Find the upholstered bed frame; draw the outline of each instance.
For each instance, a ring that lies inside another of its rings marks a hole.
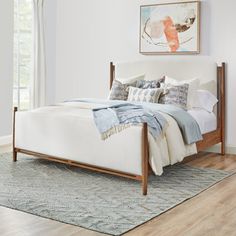
[[[217,108],[217,119],[218,123],[216,131],[211,132],[203,135],[203,140],[197,143],[197,147],[198,151],[204,150],[206,148],[216,144],[221,143],[221,154],[224,155],[225,151],[225,62],[218,66],[215,63],[203,60],[199,60],[189,61],[185,59],[185,60],[174,61],[164,60],[158,62],[154,61],[150,62],[150,61],[130,63],[123,63],[115,65],[111,62],[110,65],[110,88],[115,77],[124,77],[138,73],[146,73],[146,78],[149,79],[157,78],[166,74],[175,77],[176,74],[183,79],[192,78],[196,76],[202,76],[204,82],[207,82],[213,79],[217,80],[215,86],[209,86],[207,89],[216,94],[219,100]],[[142,182],[142,189],[143,195],[147,194],[149,167],[148,133],[148,128],[146,123],[143,124],[142,133],[142,175],[136,175],[115,170],[92,165],[89,164],[76,162],[72,160],[64,159],[53,156],[49,156],[42,153],[38,153],[33,150],[26,150],[15,147],[15,123],[17,108],[14,108],[13,125],[13,161],[17,162],[17,153],[22,153],[48,160],[67,164],[91,170],[110,174],[132,179],[137,180]]]

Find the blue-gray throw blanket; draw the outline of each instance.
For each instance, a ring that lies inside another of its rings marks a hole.
[[[95,122],[100,132],[108,129],[115,125],[118,127],[120,120],[126,125],[128,126],[128,121],[131,117],[135,123],[135,119],[133,116],[138,113],[143,115],[138,119],[141,123],[145,122],[148,123],[149,132],[155,137],[158,137],[163,131],[166,125],[166,120],[159,112],[165,113],[169,115],[174,118],[178,125],[181,131],[184,140],[186,144],[191,144],[203,139],[202,138],[201,131],[195,119],[188,113],[184,110],[178,107],[172,105],[152,103],[119,101],[99,99],[78,99],[72,100],[66,102],[78,102],[104,104],[104,107],[99,108],[93,110]],[[130,109],[132,106],[132,114],[127,110],[128,106]],[[149,124],[155,124],[155,128],[153,129],[154,126]],[[127,115],[127,121],[126,121],[125,115]],[[118,116],[117,114],[123,114]],[[148,115],[145,114],[148,113]]]
[[[120,131],[130,126],[130,125],[134,125],[142,123],[147,123],[149,131],[154,138],[156,139],[160,137],[168,124],[166,120],[160,113],[156,111],[152,111],[140,105],[133,104],[127,103],[119,103],[119,104],[93,109],[93,114],[95,123],[103,139],[107,138],[111,135]]]

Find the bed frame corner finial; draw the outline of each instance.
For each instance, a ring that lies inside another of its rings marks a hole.
[[[110,62],[110,89],[111,89],[113,82],[115,74],[115,67],[113,63],[114,62]]]

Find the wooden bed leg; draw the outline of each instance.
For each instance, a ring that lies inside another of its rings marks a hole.
[[[143,127],[142,138],[142,189],[143,195],[147,195],[148,179],[148,165],[149,161],[148,152],[148,130],[147,123],[144,123]]]
[[[13,149],[13,162],[16,162],[17,160],[17,152],[15,146],[15,118],[17,110],[18,110],[17,107],[14,107],[13,120],[13,143],[12,141]]]
[[[13,150],[13,162],[16,162],[17,160],[17,152],[14,148]]]
[[[225,155],[225,143],[226,142],[222,141],[221,146],[221,155]]]

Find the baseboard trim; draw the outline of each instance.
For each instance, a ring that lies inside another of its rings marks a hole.
[[[12,144],[12,135],[7,135],[9,136],[4,136],[0,137],[0,146],[7,146]]]
[[[206,151],[218,153],[222,152],[221,151],[221,145],[219,144],[217,145],[216,145],[210,148],[206,149]],[[226,153],[229,154],[236,154],[236,147],[232,146],[226,146]]]

